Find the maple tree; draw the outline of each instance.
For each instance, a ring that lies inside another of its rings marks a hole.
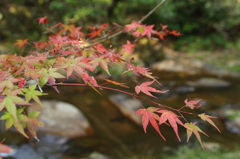
[[[155,105],[157,107],[151,107],[139,109],[135,115],[142,115],[142,123],[145,133],[149,122],[164,140],[165,139],[160,130],[162,123],[172,127],[179,141],[181,141],[178,131],[178,124],[186,129],[188,140],[193,131],[202,146],[200,135],[198,132],[205,134],[195,123],[188,122],[182,114],[185,113],[199,116],[203,120],[208,122],[219,130],[210,118],[214,117],[203,114],[200,115],[181,110],[184,108],[196,109],[201,106],[198,101],[191,101],[185,100],[185,104],[181,109],[176,109],[166,106],[143,97],[137,94],[143,93],[151,97],[158,98],[149,92],[158,93],[164,93],[167,91],[161,91],[149,86],[154,83],[161,84],[152,74],[149,69],[138,65],[133,65],[134,59],[124,59],[124,53],[131,54],[136,44],[127,40],[127,43],[122,45],[122,48],[118,49],[111,46],[107,47],[102,44],[102,42],[123,33],[129,34],[133,36],[137,39],[144,37],[150,38],[154,36],[163,39],[168,35],[178,36],[182,34],[175,30],[168,30],[168,25],[159,25],[162,27],[155,29],[153,25],[146,25],[142,23],[148,16],[163,4],[164,0],[146,15],[138,21],[134,21],[130,24],[124,26],[116,25],[112,28],[107,24],[103,24],[99,26],[89,27],[91,32],[85,34],[81,31],[82,27],[78,27],[73,24],[68,24],[58,23],[47,29],[52,32],[47,41],[41,42],[35,42],[31,45],[35,50],[30,52],[24,57],[11,54],[7,55],[0,55],[0,111],[4,111],[4,115],[0,119],[6,120],[6,130],[13,126],[16,130],[27,138],[30,136],[25,132],[25,127],[29,131],[30,135],[37,139],[36,127],[44,125],[37,117],[40,112],[34,112],[27,114],[24,110],[24,105],[31,106],[30,99],[43,106],[38,96],[46,95],[41,88],[46,85],[52,87],[59,93],[58,86],[66,85],[86,86],[91,87],[99,93],[104,89],[121,92],[131,96],[138,101],[143,100]],[[122,73],[131,72],[137,76],[149,78],[151,81],[140,83],[136,82],[135,92],[130,93],[123,90],[105,86],[107,84],[112,84],[126,88],[130,88],[127,84],[103,78],[107,83],[99,83],[94,75],[99,69],[103,69],[110,76],[109,66],[116,64],[121,66],[126,70]],[[81,78],[84,83],[65,83],[63,82],[71,76]],[[26,38],[25,40],[19,40],[14,44],[21,48],[29,42]],[[45,16],[38,19],[40,26],[50,22]]]

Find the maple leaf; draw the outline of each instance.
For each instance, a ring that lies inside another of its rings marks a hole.
[[[212,125],[220,132],[220,130],[218,128],[213,122],[210,118],[218,118],[216,117],[207,115],[204,113],[197,115],[203,120],[208,122]]]
[[[95,27],[89,26],[90,29],[94,31],[86,35],[90,36],[90,38],[94,38],[96,36],[100,36],[103,30],[107,28],[108,26],[108,24],[107,23],[103,24],[99,26]]]
[[[64,76],[57,72],[58,70],[58,68],[54,68],[50,67],[48,70],[48,76],[55,78],[66,78]]]
[[[147,87],[150,85],[154,82],[156,81],[155,80],[148,82],[145,82],[135,87],[135,91],[138,95],[140,91],[146,94],[147,95],[151,96],[155,98],[158,98],[154,96],[150,93],[150,91],[153,92],[160,93],[164,93],[167,91],[163,91],[157,90],[156,89],[152,87]]]
[[[161,113],[162,113],[162,114],[159,121],[159,125],[161,125],[161,124],[166,122],[168,119],[169,124],[171,125],[174,130],[177,137],[180,142],[181,140],[178,133],[178,128],[177,123],[183,126],[184,127],[185,127],[183,123],[177,118],[180,116],[178,116],[174,113],[172,111],[164,110],[159,110],[155,112]]]
[[[188,99],[184,99],[186,100],[184,101],[186,105],[186,107],[189,107],[191,109],[196,109],[200,107],[201,107],[202,104],[198,104],[201,100],[202,99],[195,101],[188,101]]]
[[[204,146],[203,146],[199,132],[203,133],[204,135],[209,136],[207,134],[202,131],[199,127],[195,125],[196,123],[197,122],[193,123],[191,122],[189,123],[185,123],[185,127],[187,128],[187,141],[188,143],[190,136],[191,138],[192,133],[194,133],[202,147],[204,150]]]
[[[101,53],[108,52],[108,50],[102,45],[104,44],[98,44],[92,47],[97,50],[97,52]]]
[[[154,80],[156,79],[151,75],[153,73],[149,72],[149,68],[145,68],[138,65],[136,66],[134,71],[135,71],[143,75],[144,76]]]
[[[17,131],[27,138],[29,138],[26,133],[25,134],[24,128],[22,124],[23,123],[18,122],[14,122],[14,124],[13,124]]]
[[[44,24],[50,21],[46,18],[48,17],[39,17],[38,20],[39,24]]]
[[[14,114],[14,117],[13,114],[10,112],[4,112],[4,114],[0,119],[5,120],[6,120],[6,129],[7,131],[10,127],[14,126],[19,133],[20,133],[27,138],[28,138],[27,134],[24,131],[24,127],[22,121],[21,123],[22,117],[23,116],[25,116],[21,114],[25,107],[21,108],[20,108],[16,110],[16,118]]]
[[[32,85],[27,88],[23,88],[22,91],[23,92],[25,93],[21,93],[25,96],[26,100],[26,101],[30,101],[32,99],[40,105],[43,106],[39,98],[38,97],[38,96],[45,95],[47,94],[45,93],[43,93],[39,91],[35,90],[37,85],[37,84],[33,85]]]
[[[102,29],[91,27],[90,29],[94,30],[95,31],[90,33],[86,34],[91,37],[89,38],[94,38],[96,36],[100,36],[102,32]]]
[[[164,30],[169,27],[167,26],[169,25],[166,25],[160,24],[163,31]]]
[[[109,76],[111,76],[108,69],[108,65],[106,61],[107,60],[105,60],[101,57],[97,58],[96,58],[92,61],[93,65],[93,68],[97,67],[100,63],[100,66],[107,72]]]
[[[121,55],[117,53],[116,52],[116,48],[110,48],[110,49],[105,51],[101,54],[100,55],[101,57],[105,57],[110,59],[111,62],[114,62],[115,60],[119,60],[119,57],[121,57]]]
[[[129,41],[126,42],[128,43],[123,45],[123,51],[122,49],[121,53],[126,52],[128,52],[130,55],[132,53],[133,49],[136,45],[135,44],[131,44],[131,42]]]
[[[18,48],[24,47],[22,46],[25,45],[28,41],[28,39],[23,39],[25,40],[19,39],[16,40],[17,42],[13,44],[18,46]]]
[[[66,77],[69,78],[69,76],[71,76],[74,72],[74,71],[79,74],[80,74],[86,69],[87,69],[91,71],[93,71],[93,65],[92,67],[90,63],[89,65],[89,58],[84,57],[86,56],[80,56],[82,57],[72,58],[66,58],[60,57],[62,58],[57,58],[58,64],[58,68],[62,68],[66,71],[67,75]]]
[[[18,121],[17,114],[16,104],[23,105],[30,105],[30,103],[29,103],[23,99],[17,96],[18,92],[21,91],[20,88],[19,90],[15,90],[11,92],[7,92],[6,96],[5,97],[1,103],[0,104],[0,111],[4,108],[6,107],[7,111],[13,116],[14,120]]]
[[[85,84],[88,84],[88,80],[93,86],[98,86],[97,82],[93,76],[89,76],[87,72],[85,72],[81,74],[81,76]]]
[[[169,34],[176,36],[180,36],[183,35],[176,30],[173,30],[171,31],[167,30]]]
[[[168,35],[166,32],[162,31],[159,32],[155,34],[162,40],[164,39],[164,37]]]
[[[3,114],[0,118],[2,120],[6,120],[5,126],[5,130],[8,130],[11,126],[12,128],[13,122],[14,124],[14,119],[12,115],[8,112],[4,112],[4,116]]]
[[[52,86],[56,91],[56,92],[60,93],[60,92],[57,87],[58,86],[54,86],[55,83],[56,85],[56,79],[52,77],[48,77],[47,81],[51,86],[52,84]]]
[[[3,88],[7,88],[11,90],[14,88],[14,83],[18,82],[20,80],[12,77],[10,78],[9,78],[6,80],[1,81],[0,84],[0,92],[1,92],[5,89]]]
[[[61,26],[65,25],[60,22],[58,22],[58,23],[51,27],[51,29],[53,29],[57,27],[63,25]]]
[[[63,24],[65,25],[61,25],[64,27],[64,31],[69,31],[69,36],[76,39],[80,37],[78,36],[84,36],[84,34],[80,31],[81,29],[81,27],[75,27],[75,25],[73,24],[67,25]]]
[[[136,31],[131,34],[137,37],[139,37],[143,36],[143,32],[144,32],[145,25],[140,25],[142,26],[137,27]]]
[[[142,36],[146,35],[149,39],[151,38],[151,34],[156,34],[157,32],[151,28],[155,27],[153,26],[155,25],[148,25],[150,26],[145,26],[144,29],[143,33],[142,31]]]
[[[22,114],[23,120],[24,121],[26,122],[26,126],[28,130],[33,137],[39,141],[39,139],[37,137],[36,130],[36,126],[41,127],[45,125],[37,118],[36,117],[41,113],[39,112],[32,112],[27,115],[29,116],[23,115]]]
[[[130,88],[124,84],[127,84],[125,83],[121,83],[107,79],[100,77],[110,83],[121,86],[126,88]]]
[[[3,139],[0,143],[0,153],[10,153],[14,151],[12,148],[6,145],[2,144],[4,141]],[[1,157],[1,156],[0,155],[0,157]]]
[[[148,109],[140,109],[134,114],[137,115],[142,115],[142,123],[145,134],[147,132],[146,130],[149,123],[149,120],[151,124],[154,128],[164,140],[165,140],[165,139],[161,133],[158,125],[156,121],[157,120],[159,120],[159,116],[157,114],[153,113],[159,109],[160,108],[151,107],[146,108]]]
[[[94,30],[94,32],[93,32],[86,34],[90,36],[90,38],[94,38],[96,36],[100,36],[102,31],[102,29],[101,28],[91,27],[92,26],[88,27],[92,30]]]
[[[101,24],[100,27],[103,31],[105,29],[110,25],[107,23],[103,23],[105,24]]]
[[[136,30],[136,28],[141,26],[142,25],[138,22],[134,21],[130,24],[125,25],[125,30],[128,32],[134,30]]]

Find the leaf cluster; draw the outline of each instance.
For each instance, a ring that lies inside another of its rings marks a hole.
[[[42,105],[39,96],[46,95],[42,90],[42,86],[52,86],[59,94],[58,86],[65,85],[89,86],[99,93],[103,89],[107,89],[124,93],[133,97],[137,100],[139,99],[144,100],[161,107],[160,109],[152,107],[140,109],[135,113],[142,116],[143,127],[145,132],[149,121],[163,139],[165,139],[161,133],[158,125],[168,122],[175,132],[179,140],[177,123],[187,129],[188,139],[193,132],[201,143],[201,140],[198,131],[204,133],[196,125],[188,122],[184,124],[179,118],[184,116],[178,116],[174,111],[180,113],[188,113],[181,110],[182,108],[178,110],[160,104],[138,95],[141,92],[151,97],[158,98],[151,93],[164,93],[167,91],[161,91],[149,86],[155,82],[160,84],[152,74],[149,68],[146,68],[139,65],[133,65],[134,59],[125,59],[124,54],[131,54],[136,46],[134,42],[143,37],[152,38],[153,36],[158,37],[162,40],[168,35],[180,36],[181,34],[176,30],[169,30],[167,25],[163,25],[155,30],[154,25],[145,25],[140,22],[144,19],[122,26],[115,24],[116,27],[112,28],[107,24],[103,24],[99,26],[91,26],[89,34],[81,31],[82,27],[71,24],[58,23],[48,28],[49,36],[47,41],[29,43],[27,39],[23,40],[20,39],[14,44],[22,48],[27,44],[31,44],[33,48],[25,57],[14,55],[0,55],[0,111],[4,111],[4,115],[0,118],[6,121],[6,130],[13,126],[23,135],[28,138],[25,129],[26,127],[31,136],[37,139],[36,126],[43,126],[42,122],[37,117],[40,112],[35,112],[27,114],[24,110],[26,106],[31,106],[30,101],[33,100],[40,105]],[[108,83],[100,83],[94,74],[99,69],[105,70],[108,75],[111,76],[109,69],[114,64],[118,64],[126,70],[122,73],[131,72],[137,76],[148,78],[151,81],[140,83],[136,82],[135,91],[132,93],[106,86],[104,85],[111,84],[128,88],[127,84],[107,79],[103,79]],[[126,33],[132,35],[137,39],[133,42],[128,41],[119,49],[112,46],[104,46],[101,42],[114,37],[122,33]],[[183,107],[189,107],[193,109],[200,107],[197,100],[196,102],[185,100],[186,105]],[[65,83],[64,81],[72,76],[82,79],[82,83]],[[210,119],[212,117],[201,113],[199,117],[216,127]],[[50,22],[45,16],[38,19],[40,25],[45,25]]]

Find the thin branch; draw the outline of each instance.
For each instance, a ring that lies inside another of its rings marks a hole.
[[[165,1],[166,0],[162,0],[160,3],[147,14],[137,22],[141,22],[140,23],[143,21],[147,18],[161,6]]]
[[[90,47],[95,45],[104,41],[115,37],[123,33],[124,31],[125,30],[121,30],[111,35],[103,37],[104,38],[100,38],[102,39],[95,42],[91,43],[86,47]],[[142,22],[147,18],[161,6],[165,1],[166,0],[163,0],[155,7],[147,14],[141,18],[138,22],[140,23]]]
[[[174,108],[168,107],[170,106],[163,105],[158,103],[145,98],[139,96],[133,93],[131,93],[121,90],[113,88],[101,86],[99,85],[97,86],[85,84],[69,83],[56,83],[54,84],[47,84],[45,85],[51,86],[70,85],[75,86],[73,85],[78,86],[84,86],[93,87],[97,88],[110,90],[119,92],[130,95],[131,96],[134,98],[138,98],[146,101],[159,106],[165,109],[165,108],[170,109],[175,111],[180,112],[187,114],[194,115],[199,115],[194,113],[182,111]]]

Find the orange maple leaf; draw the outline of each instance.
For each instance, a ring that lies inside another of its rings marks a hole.
[[[126,85],[125,84],[127,83],[121,83],[107,79],[100,77],[110,83],[121,86],[126,88],[130,88]]]
[[[25,45],[28,41],[28,39],[23,39],[25,40],[19,39],[18,40],[17,38],[16,43],[13,44],[18,46],[18,48],[24,47],[22,46]]]

